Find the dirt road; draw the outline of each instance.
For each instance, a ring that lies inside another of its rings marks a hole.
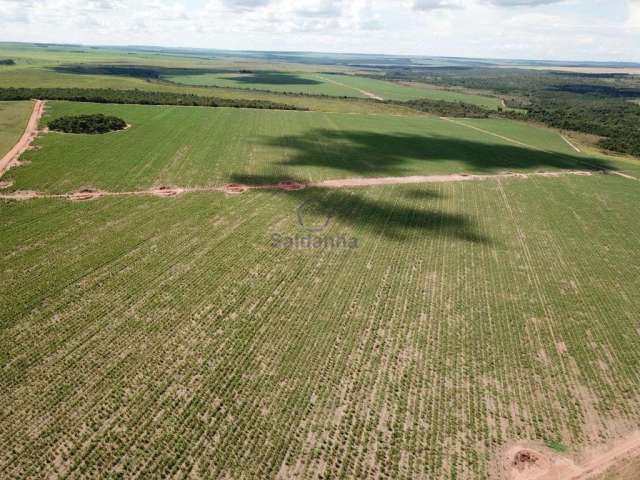
[[[347,85],[330,78],[320,77],[324,80],[334,84],[348,88],[352,90],[357,91],[362,94],[369,98],[380,101],[384,101],[385,99],[371,92]]]
[[[628,459],[640,456],[640,431],[636,431],[628,436],[607,446],[592,450],[583,455],[584,460],[578,463],[567,457],[550,453],[544,453],[531,448],[514,446],[508,450],[505,460],[507,467],[507,479],[512,480],[591,480],[605,473],[611,468]],[[513,458],[522,458],[523,451],[528,459],[535,458],[536,462],[529,465],[517,465],[513,462]]]
[[[26,128],[22,136],[18,142],[0,161],[0,178],[5,173],[14,162],[18,160],[21,155],[26,151],[37,136],[38,132],[38,124],[44,112],[45,101],[36,100],[32,113]]]
[[[84,189],[76,192],[57,194],[50,194],[31,191],[18,191],[0,194],[0,199],[11,200],[27,200],[35,198],[82,200],[88,200],[101,197],[120,196],[140,196],[151,195],[167,197],[171,197],[186,193],[200,193],[215,192],[231,194],[239,194],[253,190],[273,190],[296,191],[308,188],[332,189],[396,185],[448,183],[455,182],[482,181],[505,179],[525,179],[535,177],[557,177],[570,175],[577,176],[592,176],[597,172],[576,170],[563,170],[565,171],[522,173],[505,173],[481,175],[467,174],[366,178],[356,178],[329,180],[309,183],[283,182],[276,184],[253,185],[229,184],[224,186],[196,187],[161,186],[148,189],[132,191],[112,192],[93,189]]]

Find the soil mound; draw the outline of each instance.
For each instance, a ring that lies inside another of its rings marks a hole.
[[[246,185],[238,184],[228,184],[224,186],[224,191],[225,193],[234,194],[240,194],[245,192],[249,189]]]
[[[526,470],[539,464],[542,458],[536,453],[532,451],[528,450],[522,450],[517,452],[513,460],[513,465],[517,470],[522,471]]]
[[[167,186],[162,186],[152,190],[152,193],[155,195],[165,197],[174,197],[181,193],[183,191],[180,189],[175,187]]]
[[[89,188],[85,188],[70,194],[69,198],[74,201],[87,201],[92,200],[98,198],[102,196],[101,192],[97,190]]]
[[[302,190],[306,188],[304,184],[296,182],[286,181],[278,183],[278,187],[279,189],[287,191],[295,191]]]

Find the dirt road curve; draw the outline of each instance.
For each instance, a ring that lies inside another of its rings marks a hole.
[[[635,432],[630,435],[606,447],[597,449],[585,454],[583,462],[577,463],[569,458],[559,455],[547,454],[525,447],[512,447],[507,454],[506,460],[511,472],[506,476],[510,480],[592,480],[604,474],[611,468],[628,459],[640,456],[640,432]],[[529,465],[515,465],[512,459],[526,451],[526,458],[536,458],[536,462]]]
[[[0,178],[4,174],[7,169],[28,149],[32,142],[36,137],[38,133],[38,123],[44,112],[45,101],[36,100],[32,113],[26,128],[22,136],[18,142],[0,161]]]

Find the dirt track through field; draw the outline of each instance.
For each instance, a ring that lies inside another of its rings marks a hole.
[[[0,178],[20,157],[30,146],[37,136],[38,132],[38,124],[44,112],[45,101],[36,100],[34,107],[26,128],[22,136],[18,142],[0,161]]]
[[[232,184],[216,187],[185,187],[165,186],[142,190],[131,191],[113,192],[87,188],[74,192],[62,194],[50,194],[31,191],[18,191],[0,194],[0,199],[9,200],[27,200],[36,198],[65,199],[79,201],[90,200],[102,197],[123,196],[149,196],[174,197],[184,193],[203,193],[212,192],[225,193],[230,195],[242,193],[253,190],[270,190],[297,191],[309,188],[333,189],[418,184],[427,184],[494,180],[507,179],[526,179],[535,177],[546,178],[555,178],[563,176],[592,176],[598,173],[603,174],[611,172],[599,172],[574,170],[564,171],[524,173],[509,172],[489,175],[459,174],[420,176],[336,179],[310,183],[284,182],[277,184],[253,185]]]
[[[531,149],[535,150],[542,151],[541,149],[527,144],[511,138],[497,134],[481,128],[467,124],[463,122],[457,121],[447,117],[440,117],[440,119],[461,126],[475,130],[494,137]]]
[[[576,152],[581,153],[581,150],[566,137],[563,135],[561,135],[561,137],[569,146],[573,148]]]
[[[371,98],[380,101],[384,101],[384,98],[381,97],[371,92],[357,88],[358,87],[352,87],[343,83],[336,81],[336,80],[323,77],[319,77],[328,82],[356,91],[357,91],[369,98]]]

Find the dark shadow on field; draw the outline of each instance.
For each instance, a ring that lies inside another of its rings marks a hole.
[[[155,79],[159,79],[165,76],[200,75],[207,74],[213,74],[228,73],[228,70],[224,70],[215,68],[178,68],[144,65],[122,64],[123,65],[100,64],[75,64],[71,65],[60,65],[49,68],[56,72],[60,73],[84,75],[96,75],[123,76],[136,78]]]
[[[463,171],[450,173],[495,173],[512,170],[528,170],[532,171],[554,169],[611,170],[616,169],[606,160],[531,149],[522,146],[477,142],[430,134],[420,135],[397,133],[376,133],[375,132],[316,129],[302,135],[281,137],[264,141],[267,145],[294,150],[294,154],[279,164],[288,167],[325,167],[362,176],[399,176],[409,174],[424,174],[414,167],[417,160],[434,165],[449,160],[464,162],[467,168]],[[411,169],[407,169],[407,164],[413,164]]]
[[[272,72],[257,72],[255,73],[232,77],[226,77],[226,79],[242,84],[257,84],[280,85],[318,85],[323,83],[312,79],[303,78],[295,74],[280,73]]]
[[[398,194],[393,202],[371,199],[370,190],[364,189],[336,190],[309,189],[297,191],[274,190],[274,192],[299,199],[300,204],[313,199],[317,213],[327,216],[354,227],[363,227],[374,233],[395,240],[405,240],[420,232],[431,233],[437,236],[441,235],[474,243],[491,243],[487,237],[478,232],[475,223],[467,215],[445,213],[430,206],[428,202],[442,197],[439,193],[421,189],[404,187],[396,189]],[[291,181],[304,184],[304,180],[292,177],[254,175],[239,175],[231,177],[232,182],[252,186],[275,185],[282,181]],[[292,218],[296,212],[291,210]],[[377,188],[394,188],[392,187],[373,187]],[[416,203],[420,204],[420,208],[416,207]]]

